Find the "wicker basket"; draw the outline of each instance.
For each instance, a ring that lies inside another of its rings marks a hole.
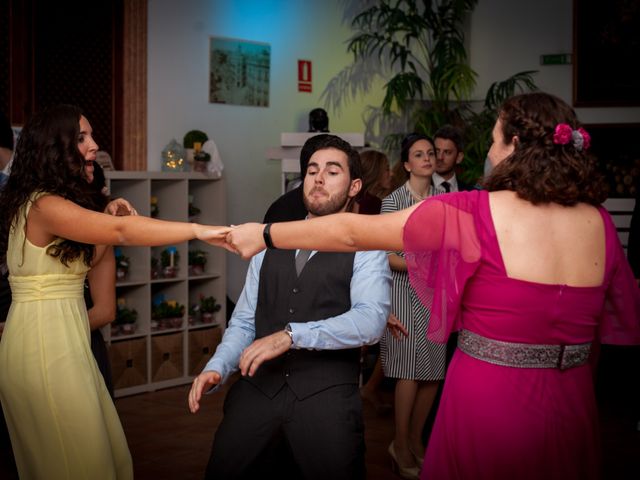
[[[112,377],[115,390],[116,389],[131,387],[147,383],[147,358],[146,339],[143,338],[114,342],[110,345],[109,349],[112,371]]]
[[[189,347],[188,374],[191,376],[199,375],[206,364],[211,358],[221,340],[221,329],[218,327],[209,328],[190,331],[188,335]]]

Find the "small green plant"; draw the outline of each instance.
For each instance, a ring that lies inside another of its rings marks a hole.
[[[134,309],[123,306],[118,306],[116,312],[116,316],[114,322],[117,325],[132,324],[136,322],[138,317],[138,312]]]
[[[206,265],[207,261],[207,252],[202,250],[189,250],[189,265],[198,265],[202,266]]]
[[[216,298],[212,296],[208,296],[200,295],[200,309],[201,313],[215,313],[221,310],[221,304],[217,303]]]
[[[179,262],[180,257],[179,253],[175,247],[170,247],[165,249],[161,253],[160,260],[162,267],[177,266]],[[173,266],[171,263],[171,257],[173,253]]]
[[[205,132],[198,130],[189,130],[185,135],[183,141],[183,148],[194,148],[194,143],[199,141],[202,145],[208,140],[208,136]]]
[[[164,301],[152,306],[152,318],[156,320],[181,317],[184,315],[185,310],[185,306],[181,304],[174,300]]]

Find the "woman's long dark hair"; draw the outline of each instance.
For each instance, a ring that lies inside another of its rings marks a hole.
[[[43,192],[65,198],[85,208],[97,211],[103,211],[107,201],[105,196],[97,192],[89,183],[84,170],[84,159],[78,149],[79,131],[79,123],[82,112],[78,107],[70,105],[56,105],[34,115],[25,125],[18,140],[8,181],[0,193],[0,203],[3,207],[3,214],[0,220],[0,259],[5,262],[8,245],[8,238],[11,225],[15,225],[20,209],[34,193]],[[68,240],[64,240],[46,250],[48,254],[58,258],[65,266],[71,261],[81,257],[86,265],[90,265],[94,254],[94,245]]]
[[[504,140],[509,145],[516,136],[513,153],[497,165],[485,182],[485,186],[489,191],[504,190],[514,191],[522,198],[535,204],[552,202],[568,206],[581,202],[597,205],[603,202],[607,196],[606,181],[598,168],[596,158],[588,153],[585,149],[575,147],[572,142],[565,144],[554,143],[554,134],[557,124],[568,124],[574,131],[581,127],[574,110],[562,100],[550,94],[539,92],[516,95],[507,100],[501,108],[499,116],[501,121]]]

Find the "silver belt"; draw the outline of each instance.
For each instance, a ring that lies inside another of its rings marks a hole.
[[[546,345],[506,342],[487,338],[466,330],[461,330],[458,337],[458,348],[468,355],[481,360],[497,365],[520,368],[557,368],[562,370],[583,365],[587,362],[590,355],[591,343],[572,345]]]

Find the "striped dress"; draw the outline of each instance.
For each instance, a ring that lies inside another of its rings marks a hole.
[[[446,345],[433,343],[426,338],[426,334],[430,313],[423,305],[418,298],[410,285],[407,271],[392,271],[393,284],[392,289],[392,312],[401,321],[408,331],[408,336],[398,340],[393,337],[386,328],[380,343],[382,364],[385,376],[391,378],[427,381],[444,379],[445,366]],[[382,200],[381,214],[408,208],[417,203],[404,184]],[[404,252],[388,252],[404,257]]]

